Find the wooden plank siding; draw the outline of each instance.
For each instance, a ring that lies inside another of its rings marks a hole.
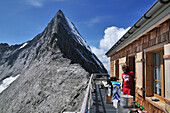
[[[113,59],[111,57],[110,62],[110,75],[112,78],[115,74],[115,68],[114,64],[115,64]]]
[[[116,60],[120,58],[128,56],[130,54],[131,54],[135,53],[140,52],[146,48],[151,47],[160,43],[167,42],[167,43],[170,42],[170,35],[169,37],[170,33],[169,31],[170,27],[169,29],[170,24],[170,20],[167,20],[167,21],[160,25],[155,28],[149,32],[139,38],[126,46],[122,49],[114,53],[111,57],[112,60]]]

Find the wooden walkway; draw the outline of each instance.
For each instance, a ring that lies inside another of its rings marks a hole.
[[[90,111],[90,113],[128,113],[129,109],[122,108],[118,107],[116,110],[113,106],[113,104],[106,104],[106,98],[105,100],[106,94],[104,90],[105,89],[99,89],[99,87],[100,85],[96,83],[97,84],[92,87],[95,87],[96,91],[97,92],[92,94],[93,96],[93,105]]]

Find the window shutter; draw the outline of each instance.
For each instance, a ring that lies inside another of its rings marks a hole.
[[[122,57],[124,58],[120,58],[119,61],[119,80],[123,79],[122,78],[122,74],[123,72],[122,69],[122,64],[126,63],[126,57]]]
[[[165,98],[170,99],[170,43],[164,46],[164,61],[165,67],[164,65],[165,69]]]
[[[138,53],[136,55],[136,62],[135,60],[136,64],[136,92],[141,96],[143,96],[143,63],[142,52]]]

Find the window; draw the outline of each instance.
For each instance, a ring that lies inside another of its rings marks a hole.
[[[160,62],[160,53],[154,53],[154,93],[161,96],[161,75]]]
[[[164,75],[163,71],[164,73],[163,66],[163,51],[155,53],[153,55],[153,69],[154,73],[153,71],[154,77],[154,93],[156,96],[164,98]]]

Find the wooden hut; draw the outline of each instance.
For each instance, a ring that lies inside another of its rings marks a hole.
[[[135,98],[139,103],[143,105],[146,110],[150,113],[170,112],[170,4],[169,0],[157,0],[153,5],[120,39],[111,48],[106,54],[110,59],[110,72],[111,76],[117,76],[121,80],[122,72],[121,66],[124,62],[130,66],[130,70],[134,71],[136,77],[135,92]],[[156,97],[161,100],[156,102],[151,100],[151,97]]]

